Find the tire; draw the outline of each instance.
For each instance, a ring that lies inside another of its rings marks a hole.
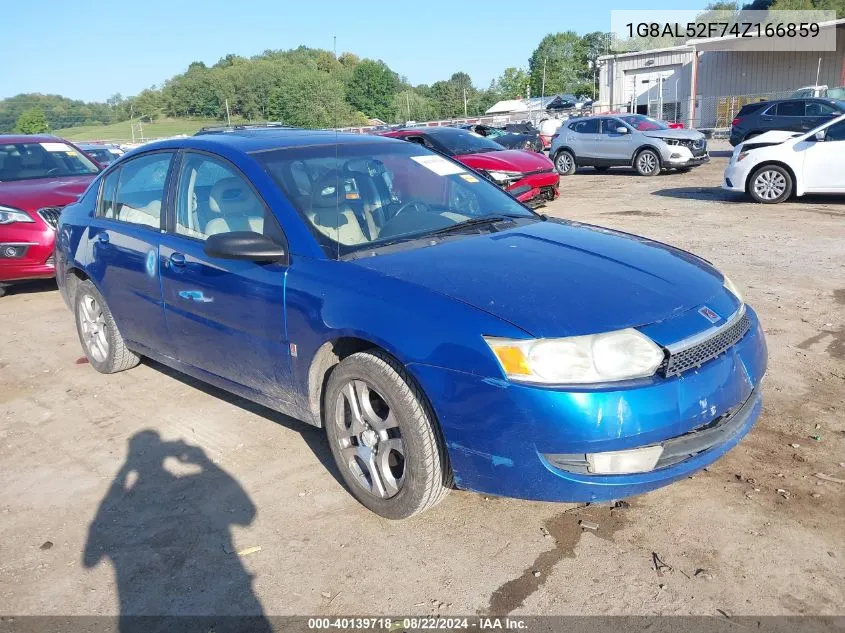
[[[140,356],[127,348],[125,342],[118,329],[106,302],[91,281],[85,279],[77,287],[74,299],[74,311],[78,335],[88,361],[98,372],[106,374],[114,373],[135,367],[140,361]]]
[[[432,410],[425,396],[414,380],[398,362],[379,350],[371,350],[350,355],[331,372],[323,404],[323,416],[330,448],[346,485],[359,502],[378,515],[390,519],[404,519],[424,511],[438,504],[450,490],[451,476],[447,457]]]
[[[607,172],[609,168],[608,166],[594,166],[595,171],[602,173]]]
[[[566,176],[574,174],[577,168],[576,161],[574,154],[568,150],[561,150],[555,155],[554,162],[555,168],[561,176]]]
[[[640,176],[654,176],[659,174],[661,170],[659,155],[653,149],[644,149],[636,155],[634,162],[634,166]]]
[[[788,170],[778,165],[762,165],[754,171],[749,178],[747,188],[748,193],[755,202],[766,204],[773,204],[782,202],[790,197],[794,186],[792,177]]]
[[[6,293],[6,286],[1,284],[0,285],[0,297],[3,297]]]

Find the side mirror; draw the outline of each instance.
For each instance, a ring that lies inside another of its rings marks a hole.
[[[819,141],[824,141],[826,137],[826,130],[818,130],[813,136],[814,140]]]
[[[209,236],[204,245],[204,252],[211,257],[226,259],[260,262],[286,262],[287,254],[284,248],[267,236],[251,231],[236,231],[234,232],[222,233]]]
[[[620,126],[616,128],[616,132],[620,134],[627,134],[629,129],[623,126]]]

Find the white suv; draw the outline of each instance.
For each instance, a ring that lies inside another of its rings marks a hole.
[[[724,174],[723,189],[746,193],[758,203],[780,203],[792,195],[801,196],[807,193],[845,193],[845,114],[805,133],[772,130],[736,146]]]

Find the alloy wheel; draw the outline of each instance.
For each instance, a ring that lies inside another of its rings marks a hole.
[[[758,174],[754,181],[754,190],[758,197],[765,200],[774,200],[782,196],[786,190],[787,186],[786,179],[783,174],[776,170],[766,170]]]
[[[641,153],[637,160],[639,171],[644,174],[650,174],[654,172],[658,165],[656,155],[649,151]]]
[[[369,384],[362,380],[351,380],[344,385],[337,397],[334,422],[337,426],[337,434],[343,464],[353,476],[355,482],[370,494],[380,499],[388,499],[398,494],[404,484],[405,472],[405,449],[397,418],[383,397]]]
[[[563,173],[568,173],[572,166],[572,159],[568,153],[563,152],[559,154],[556,160],[556,165],[558,172]]]
[[[89,354],[98,362],[104,362],[108,356],[109,346],[106,328],[106,322],[103,311],[96,298],[86,294],[79,303],[79,320],[82,332],[82,338]]]

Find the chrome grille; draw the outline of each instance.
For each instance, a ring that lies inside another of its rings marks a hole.
[[[46,207],[38,210],[39,216],[48,224],[53,228],[57,227],[61,211],[63,207]]]
[[[743,312],[740,318],[736,319],[734,323],[730,324],[716,332],[711,336],[692,346],[670,353],[659,368],[658,371],[667,377],[679,375],[721,355],[738,342],[747,334],[751,327],[751,321],[747,313]]]

